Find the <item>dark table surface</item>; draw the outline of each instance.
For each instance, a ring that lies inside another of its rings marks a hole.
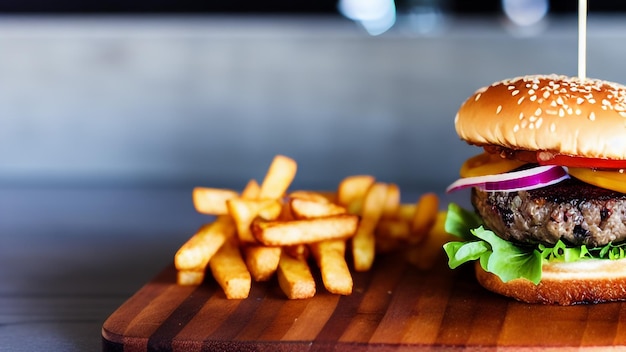
[[[101,349],[101,327],[106,318],[145,283],[171,262],[177,248],[207,218],[193,211],[190,189],[84,188],[74,189],[23,188],[19,189],[0,189],[0,351],[96,351]]]

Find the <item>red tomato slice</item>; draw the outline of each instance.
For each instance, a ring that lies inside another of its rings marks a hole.
[[[626,160],[617,160],[598,158],[591,158],[572,156],[560,154],[554,154],[546,158],[542,152],[537,152],[537,160],[540,165],[556,165],[579,168],[602,169],[626,169]]]

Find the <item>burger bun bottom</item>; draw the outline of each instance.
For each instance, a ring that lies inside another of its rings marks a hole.
[[[586,259],[573,262],[550,262],[543,265],[541,282],[537,285],[526,279],[516,279],[504,283],[497,275],[484,271],[479,262],[476,262],[475,271],[478,282],[487,289],[498,294],[510,297],[522,302],[559,305],[591,304],[626,300],[626,259],[612,260]]]

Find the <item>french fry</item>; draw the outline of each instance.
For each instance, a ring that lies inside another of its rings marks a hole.
[[[353,285],[352,277],[345,259],[346,242],[343,240],[328,240],[311,244],[310,247],[314,256],[321,273],[323,282],[325,287],[330,293],[344,295],[349,295],[352,293]]]
[[[444,252],[442,248],[443,245],[448,242],[457,240],[459,239],[447,233],[444,228],[446,212],[442,211],[437,214],[435,224],[431,229],[429,233],[419,245],[408,246],[405,254],[407,261],[414,265],[421,270],[427,270],[433,267],[439,257],[443,255]]]
[[[401,198],[400,189],[398,185],[391,183],[387,184],[387,193],[386,198],[383,209],[382,218],[391,218],[396,216],[400,205]]]
[[[235,225],[229,216],[225,215],[217,216],[215,221],[209,224],[204,225],[184,244],[180,248],[175,255],[175,265],[178,270],[185,270],[204,271],[210,259],[219,249],[227,239],[233,237],[235,232]]]
[[[251,276],[242,257],[238,246],[234,238],[232,238],[224,243],[220,249],[209,262],[209,266],[213,276],[218,283],[222,287],[227,299],[244,299],[248,297],[251,287]]]
[[[356,233],[352,239],[352,251],[355,271],[366,271],[370,269],[374,261],[375,251],[375,238],[374,231],[376,226],[382,215],[387,193],[387,185],[383,183],[378,182],[371,186],[366,195],[364,200],[361,219]]]
[[[281,213],[278,218],[278,220],[283,221],[290,221],[294,220],[294,218],[291,210],[290,201],[289,203],[288,201],[283,203],[283,205]]]
[[[281,253],[281,247],[272,247],[257,245],[251,245],[243,247],[246,265],[254,281],[266,281],[270,279],[277,269]]]
[[[178,285],[185,286],[197,286],[201,284],[204,280],[205,276],[205,270],[200,271],[194,270],[177,270],[177,281]]]
[[[335,204],[339,204],[337,202],[337,195],[336,191],[318,191],[315,193],[317,193],[325,198],[330,202]]]
[[[337,195],[337,204],[347,207],[352,203],[360,199],[363,199],[368,190],[375,182],[375,177],[368,175],[357,175],[353,176],[349,176],[343,179],[338,186]]]
[[[283,208],[281,201],[272,199],[268,199],[264,200],[259,200],[259,208],[258,215],[261,219],[266,220],[276,220],[281,215]]]
[[[439,210],[439,200],[436,194],[432,193],[424,193],[419,199],[417,203],[415,212],[411,227],[412,235],[410,243],[418,243],[425,237],[436,222]]]
[[[308,219],[347,213],[347,208],[326,201],[322,201],[299,198],[293,198],[289,201],[291,211],[295,219]]]
[[[250,227],[254,219],[260,216],[265,219],[271,220],[278,218],[283,207],[278,199],[267,199],[261,200],[245,199],[237,197],[227,201],[227,206],[230,214],[235,222],[238,237],[241,242],[246,243],[255,243],[256,241],[251,231]]]
[[[410,224],[404,220],[392,219],[381,219],[377,225],[375,232],[376,232],[377,238],[391,238],[403,240],[408,240],[411,236],[411,231]]]
[[[246,184],[246,185],[244,189],[241,194],[241,198],[244,199],[249,199],[249,200],[258,198],[260,193],[260,186],[256,180],[252,179]]]
[[[297,163],[292,159],[278,154],[273,160],[269,168],[261,185],[261,188],[259,196],[260,199],[277,199],[282,198],[293,180],[297,171]]]
[[[293,258],[285,253],[282,253],[280,259],[277,272],[278,281],[281,289],[289,299],[302,299],[314,297],[316,291],[315,282],[306,260]]]
[[[358,217],[354,215],[344,214],[320,218],[288,221],[253,221],[252,228],[255,237],[260,243],[271,246],[286,246],[305,243],[310,243],[329,239],[340,238],[347,238],[353,236],[357,228],[359,221]]]
[[[413,221],[415,214],[416,208],[416,204],[414,203],[411,204],[401,203],[397,211],[396,218],[409,222],[409,223]]]
[[[296,190],[298,191],[293,191],[288,194],[288,198],[295,199],[302,199],[312,201],[327,203],[331,203],[334,196],[334,194],[325,193],[325,194],[318,192],[302,190]]]
[[[211,188],[205,187],[195,187],[192,192],[193,203],[196,210],[200,213],[211,215],[223,215],[229,213],[225,202],[228,200],[236,197],[239,195],[236,191],[228,189]]]
[[[288,255],[294,258],[308,260],[310,254],[310,250],[309,247],[305,244],[296,244],[294,245],[284,246],[282,247],[284,252]]]

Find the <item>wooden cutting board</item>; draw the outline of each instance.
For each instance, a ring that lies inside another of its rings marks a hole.
[[[487,292],[475,282],[471,265],[455,271],[448,270],[443,255],[432,270],[422,271],[405,262],[401,256],[379,256],[371,272],[354,274],[355,292],[348,297],[328,294],[319,282],[316,297],[304,300],[287,300],[280,290],[276,281],[254,284],[249,298],[244,300],[227,300],[219,287],[210,277],[200,287],[181,287],[176,284],[174,265],[165,269],[136,293],[107,319],[102,328],[103,351],[323,351],[334,349],[345,351],[448,350],[470,349],[493,350],[578,350],[587,348],[601,350],[612,345],[626,350],[626,303],[613,303],[567,307],[524,304]]]

